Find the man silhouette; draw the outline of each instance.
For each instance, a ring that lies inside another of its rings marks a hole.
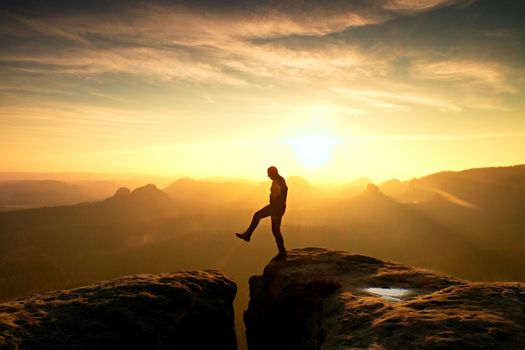
[[[286,209],[286,203],[288,188],[284,178],[280,176],[276,167],[271,165],[267,170],[268,177],[272,180],[270,195],[270,204],[255,213],[248,229],[243,233],[236,233],[237,237],[246,241],[249,242],[252,234],[261,219],[266,217],[271,216],[272,232],[275,238],[278,250],[278,254],[272,260],[281,260],[286,259],[287,255],[284,245],[284,241],[280,229],[281,221]]]

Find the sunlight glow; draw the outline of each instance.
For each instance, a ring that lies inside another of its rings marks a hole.
[[[292,145],[297,156],[306,167],[313,168],[321,167],[323,165],[327,163],[330,158],[332,151],[334,145],[338,143],[336,139],[334,138],[323,136],[307,136],[291,140],[290,143]]]
[[[105,2],[52,1],[43,8],[34,6],[35,0],[9,1],[9,10],[0,12],[0,31],[0,36],[8,45],[2,45],[2,79],[0,83],[0,172],[29,173],[86,172],[133,175],[146,174],[163,178],[241,177],[256,181],[266,179],[266,167],[275,164],[284,175],[298,174],[318,182],[346,182],[363,177],[376,180],[407,179],[442,171],[525,163],[525,43],[520,13],[511,6],[492,4],[498,15],[472,0],[307,1],[303,2],[255,1],[113,1],[110,7]],[[470,209],[472,204],[441,192],[438,196]],[[476,26],[460,19],[476,17]],[[418,31],[409,30],[416,22]]]

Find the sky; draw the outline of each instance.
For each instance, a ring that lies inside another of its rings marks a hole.
[[[267,166],[275,164],[283,175],[299,175],[315,181],[348,181],[362,176],[377,180],[393,178],[405,179],[438,171],[525,163],[525,6],[522,0],[395,0],[315,1],[311,0],[223,1],[201,0],[157,1],[3,0],[0,9],[0,171],[5,171],[142,173],[173,176],[265,178]]]

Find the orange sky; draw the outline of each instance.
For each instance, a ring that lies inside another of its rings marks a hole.
[[[524,28],[520,15],[524,5],[519,1],[488,1],[411,0],[304,2],[233,1],[223,5],[212,1],[99,2],[95,3],[7,1],[0,15],[0,126],[0,166],[2,171],[70,171],[125,172],[202,177],[220,176],[264,178],[266,166],[276,164],[284,175],[297,174],[316,181],[346,181],[363,175],[378,181],[392,177],[407,178],[442,170],[525,163]]]

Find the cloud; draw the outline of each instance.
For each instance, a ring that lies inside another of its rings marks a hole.
[[[232,30],[243,36],[281,36],[293,34],[322,35],[333,32],[337,32],[349,27],[366,25],[383,22],[396,16],[396,11],[424,12],[440,5],[465,2],[465,0],[426,0],[422,1],[406,0],[388,0],[378,1],[356,0],[352,1],[338,0],[323,2],[312,0],[297,1],[293,0],[269,1],[251,0],[234,0],[226,2],[199,0],[155,1],[130,0],[123,2],[105,0],[94,2],[52,0],[44,2],[32,0],[5,0],[3,13],[13,16],[31,18],[56,23],[65,18],[85,18],[96,19],[101,16],[119,22],[128,22],[131,17],[135,22],[139,18],[149,17],[153,14],[162,23],[165,18],[175,16],[185,24],[184,18],[199,21],[189,28],[198,28],[198,32],[210,24],[214,27],[221,22],[228,22]],[[181,24],[172,21],[173,26],[181,28]],[[69,35],[68,33],[57,30],[56,34]],[[52,28],[45,28],[49,33]]]
[[[88,131],[100,133],[104,129],[104,134],[117,137],[123,135],[131,136],[136,135],[159,137],[173,135],[172,128],[178,128],[182,119],[171,115],[153,115],[143,111],[136,111],[114,107],[100,107],[90,104],[44,103],[37,106],[14,105],[0,108],[0,120],[2,120],[2,133],[18,134],[67,135],[72,132],[84,132]]]
[[[207,1],[130,1],[125,3],[106,1],[89,5],[78,2],[51,1],[44,5],[34,1],[8,1],[3,17],[7,24],[0,26],[5,46],[11,48],[0,54],[0,59],[25,64],[24,70],[42,72],[47,68],[55,74],[60,67],[65,74],[99,74],[108,71],[126,71],[135,74],[143,73],[183,80],[209,80],[237,85],[245,83],[235,72],[248,73],[271,77],[276,62],[281,63],[283,70],[320,71],[319,66],[340,67],[352,64],[353,59],[348,59],[349,50],[338,57],[338,50],[331,49],[332,55],[303,51],[279,49],[256,44],[253,40],[257,38],[277,38],[295,36],[323,36],[350,28],[382,23],[397,16],[391,9],[409,7],[422,11],[431,7],[388,1],[334,1],[320,4],[316,1],[289,1],[280,2],[234,1],[223,4]],[[433,5],[450,2],[434,0]],[[231,74],[221,72],[232,68]],[[296,76],[296,71],[289,76]]]
[[[51,93],[62,91],[66,94],[87,81],[110,79],[116,74],[150,80],[163,84],[215,85],[239,88],[271,89],[277,86],[299,85],[314,96],[323,87],[338,87],[354,91],[353,98],[361,100],[371,108],[388,111],[408,111],[420,105],[446,111],[459,111],[469,106],[468,102],[430,91],[427,82],[449,83],[453,91],[473,89],[487,93],[516,93],[522,91],[523,77],[519,68],[493,58],[479,58],[465,52],[437,50],[443,40],[434,24],[447,20],[441,17],[421,22],[416,15],[423,14],[432,15],[435,10],[471,4],[472,1],[431,0],[337,1],[227,1],[135,1],[67,2],[58,0],[46,2],[20,0],[7,2],[0,16],[0,45],[9,49],[0,51],[0,71],[5,79],[3,91],[35,91],[35,82]],[[402,82],[403,89],[389,96],[381,85],[386,80]],[[506,109],[494,101],[486,100],[483,105]],[[480,35],[486,38],[487,30],[483,29]],[[96,92],[100,96],[108,94],[102,90]],[[398,64],[406,58],[406,66]],[[359,94],[357,87],[367,94]]]
[[[513,133],[491,133],[469,134],[425,134],[403,135],[361,135],[363,136],[355,135],[353,138],[359,141],[368,142],[380,142],[391,141],[408,142],[412,141],[416,142],[421,141],[453,141],[474,140],[497,139],[517,138],[521,138],[525,136],[525,132],[517,132]]]
[[[391,0],[385,2],[384,8],[398,12],[414,14],[426,11],[442,6],[461,3],[465,3],[465,1],[441,0]]]
[[[510,83],[510,77],[514,77],[518,74],[521,75],[524,73],[513,69],[509,66],[504,66],[495,62],[484,62],[483,60],[453,59],[452,60],[434,61],[425,61],[415,62],[411,68],[411,73],[414,78],[420,79],[439,80],[446,81],[465,82],[478,85],[485,89],[489,89],[501,93],[515,93],[519,91],[517,85]]]
[[[415,106],[436,108],[442,111],[446,111],[459,112],[463,110],[460,106],[439,98],[420,95],[414,92],[399,93],[377,90],[362,90],[342,88],[334,88],[333,92],[347,97],[365,102],[371,106],[394,111],[398,111],[409,110]]]

